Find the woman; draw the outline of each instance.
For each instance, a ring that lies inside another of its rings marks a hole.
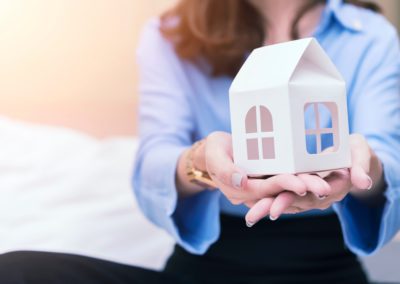
[[[360,254],[371,254],[391,239],[400,226],[400,180],[396,171],[400,165],[400,100],[399,95],[400,57],[397,33],[383,17],[372,11],[376,6],[357,1],[263,0],[181,0],[175,8],[167,12],[161,19],[150,22],[145,29],[138,52],[138,60],[141,72],[140,91],[141,95],[140,110],[141,143],[138,151],[133,182],[138,202],[148,218],[171,234],[178,243],[163,273],[156,273],[114,263],[72,255],[19,252],[0,256],[0,283],[168,283],[299,283],[367,283],[367,278],[353,252]],[[349,118],[351,137],[352,165],[350,169],[334,171],[324,178],[311,174],[284,174],[262,179],[249,179],[243,170],[234,165],[232,158],[228,101],[228,89],[234,76],[250,51],[257,47],[309,36],[316,37],[347,81]],[[196,172],[204,176],[201,180],[192,178]]]
[[[229,283],[320,283],[324,281],[335,283],[367,283],[366,277],[356,257],[347,248],[358,254],[371,254],[392,238],[400,226],[399,181],[397,170],[400,165],[400,100],[399,96],[400,58],[398,40],[395,30],[378,14],[371,11],[375,6],[359,1],[259,0],[225,1],[183,0],[160,20],[150,23],[145,30],[138,53],[141,76],[141,103],[140,112],[141,142],[135,169],[134,186],[139,205],[151,221],[168,231],[179,243],[166,266],[166,272],[183,277],[189,283]],[[347,83],[350,131],[355,134],[351,135],[352,167],[348,170],[335,171],[325,178],[310,174],[291,175],[285,174],[263,179],[249,179],[243,170],[234,165],[232,158],[228,101],[228,88],[249,51],[257,47],[309,36],[316,37],[342,74]],[[193,167],[205,176],[209,175],[217,189],[196,182],[188,172]],[[279,218],[282,214],[305,212],[288,217]],[[249,228],[245,229],[243,216]],[[261,219],[268,216],[270,220]]]

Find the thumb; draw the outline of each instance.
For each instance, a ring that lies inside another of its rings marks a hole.
[[[227,133],[223,132],[214,132],[207,137],[206,147],[205,151],[207,172],[208,171],[212,179],[217,183],[221,183],[226,186],[231,187],[238,189],[242,189],[246,186],[247,182],[247,176],[245,172],[241,169],[234,165],[232,156],[232,144],[231,135]]]
[[[371,189],[373,185],[373,181],[369,175],[371,158],[371,152],[368,144],[365,138],[361,135],[357,134],[354,134],[350,136],[351,155],[352,161],[352,166],[350,170],[351,180],[354,187],[358,189],[367,190]]]

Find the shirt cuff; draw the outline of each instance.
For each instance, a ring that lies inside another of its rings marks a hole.
[[[196,254],[201,254],[205,253],[209,246],[217,240],[220,232],[219,213],[220,209],[219,204],[220,192],[216,190],[214,191],[205,190],[193,196],[185,198],[178,198],[175,178],[177,162],[185,147],[176,147],[163,148],[161,152],[157,154],[157,150],[153,148],[148,156],[147,154],[145,160],[138,157],[138,161],[135,166],[135,173],[133,181],[134,190],[140,207],[147,218],[158,226],[166,230],[176,241],[180,245],[189,252]]]
[[[394,177],[390,167],[385,167],[384,176],[387,187],[384,193],[386,200],[381,206],[374,207],[366,204],[354,197],[349,195],[341,201],[333,205],[333,209],[337,212],[341,225],[345,242],[349,249],[355,253],[362,256],[374,253],[392,239],[400,227],[400,187],[393,183]]]

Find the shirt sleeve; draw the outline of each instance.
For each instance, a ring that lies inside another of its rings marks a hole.
[[[349,99],[349,120],[351,132],[363,134],[383,165],[385,184],[385,202],[380,206],[372,207],[349,195],[342,201],[333,206],[338,215],[342,226],[345,242],[352,251],[360,255],[366,255],[374,252],[392,239],[400,227],[400,167],[400,107],[400,55],[398,38],[396,31],[392,29],[387,32],[381,32],[382,36],[373,41],[363,57],[353,89],[352,95]]]
[[[137,60],[140,75],[139,88],[140,95],[139,112],[139,122],[140,142],[134,167],[133,184],[134,190],[139,206],[147,218],[158,226],[164,229],[182,246],[188,251],[198,254],[204,253],[207,249],[219,237],[219,191],[204,191],[189,198],[182,199],[178,198],[175,180],[177,161],[184,150],[192,144],[196,125],[189,94],[188,80],[184,71],[184,61],[180,60],[175,53],[171,44],[163,38],[159,31],[159,20],[153,20],[147,24],[143,32],[137,52]]]

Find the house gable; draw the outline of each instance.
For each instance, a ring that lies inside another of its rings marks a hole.
[[[297,65],[290,79],[290,83],[309,84],[315,84],[317,85],[331,83],[340,83],[344,82],[344,81],[341,75],[325,52],[315,39],[311,39],[309,43]]]

